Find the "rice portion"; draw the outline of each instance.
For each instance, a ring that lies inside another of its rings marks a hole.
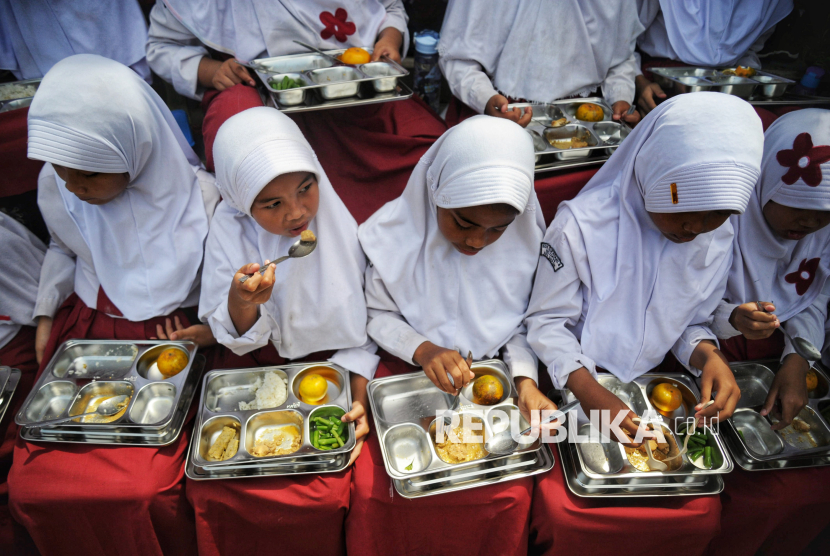
[[[264,374],[264,380],[258,377],[254,384],[255,397],[254,401],[248,402],[239,401],[239,410],[257,410],[274,408],[283,404],[287,398],[287,382],[279,375],[276,372],[270,371]]]
[[[0,86],[0,101],[10,100],[33,97],[36,91],[36,85],[31,85],[5,84]]]

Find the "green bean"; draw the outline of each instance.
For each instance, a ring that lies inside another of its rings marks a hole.
[[[322,445],[332,445],[337,443],[337,439],[322,439],[324,440],[319,440],[319,444]]]
[[[712,468],[712,449],[710,446],[706,446],[704,450],[704,466],[707,468]]]

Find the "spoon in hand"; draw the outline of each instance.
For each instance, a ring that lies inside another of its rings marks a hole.
[[[301,258],[308,255],[316,249],[317,243],[316,237],[314,240],[306,241],[299,239],[289,248],[288,255],[279,258],[270,262],[263,263],[259,271],[258,272],[262,275],[266,272],[267,268],[272,264],[276,265],[290,258]],[[243,283],[249,279],[251,275],[245,275],[239,279],[239,282]]]
[[[459,388],[449,409],[449,414],[445,414],[444,421],[450,426],[452,420],[451,415],[455,413],[459,404],[459,400],[461,389]],[[472,365],[472,354],[469,350],[466,361],[468,368]]]
[[[793,337],[782,324],[779,328],[782,332],[790,341],[796,353],[807,361],[817,361],[821,359],[821,352],[809,341],[801,337]],[[761,302],[756,302],[759,311],[767,312]]]

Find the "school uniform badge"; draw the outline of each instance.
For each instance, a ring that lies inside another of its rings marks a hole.
[[[542,242],[541,245],[541,256],[545,258],[550,263],[552,267],[554,272],[556,272],[565,266],[552,246],[548,243]]]

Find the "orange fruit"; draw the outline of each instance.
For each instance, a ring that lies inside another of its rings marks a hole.
[[[367,51],[362,48],[357,47],[353,47],[346,50],[339,58],[343,63],[355,65],[368,63],[371,59],[371,55]]]
[[[602,120],[604,116],[603,108],[598,105],[591,103],[584,103],[579,106],[576,112],[576,117],[578,120],[592,122],[597,122]]]
[[[303,401],[310,404],[318,404],[326,396],[328,388],[328,384],[325,378],[318,374],[312,373],[304,377],[301,382],[299,388],[299,394]]]
[[[674,385],[667,383],[660,383],[654,387],[651,393],[650,399],[653,404],[658,410],[666,412],[672,412],[679,408],[682,402],[682,395],[679,389]]]
[[[816,389],[818,385],[818,379],[816,373],[812,369],[807,372],[806,379],[807,390],[812,391]]]
[[[503,386],[499,380],[490,375],[483,375],[474,380],[472,391],[475,403],[482,405],[494,405],[500,401],[504,393]]]
[[[753,67],[748,67],[738,66],[735,71],[735,75],[741,77],[748,77],[746,78],[752,77],[756,75],[756,71]]]
[[[183,350],[176,348],[169,348],[162,351],[157,360],[157,367],[159,371],[166,379],[176,375],[186,367],[188,362],[188,356]]]

